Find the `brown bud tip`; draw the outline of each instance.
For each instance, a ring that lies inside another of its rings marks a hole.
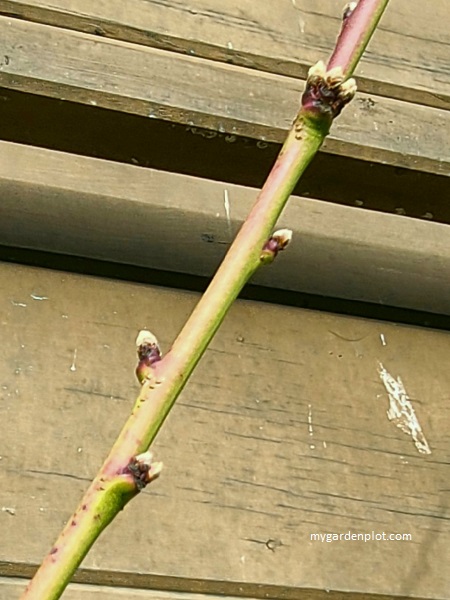
[[[144,488],[149,483],[158,478],[162,470],[163,466],[163,462],[153,462],[153,453],[149,450],[137,456],[128,464],[128,469],[134,477],[137,486],[139,490]]]
[[[329,129],[332,119],[339,115],[342,109],[353,97],[356,91],[356,84],[354,79],[343,80],[345,76],[341,66],[334,67],[327,72],[323,61],[320,61],[312,66],[309,71],[305,91],[302,97],[302,104],[304,112],[313,117],[321,117],[324,124]]]
[[[325,82],[328,88],[335,88],[341,84],[344,80],[344,75],[343,70],[341,66],[336,66],[331,69],[326,73],[325,78]]]

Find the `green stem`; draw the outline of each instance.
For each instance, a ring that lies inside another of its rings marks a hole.
[[[260,266],[261,251],[298,180],[322,144],[325,134],[316,120],[304,119],[305,124],[303,138],[300,142],[292,129],[255,204],[205,293],[189,318],[167,355],[155,365],[155,380],[144,384],[131,414],[99,473],[87,491],[82,501],[34,577],[22,598],[29,600],[58,600],[71,577],[99,535],[125,505],[138,493],[129,476],[123,475],[123,470],[132,457],[148,448],[233,302],[245,284]]]
[[[21,598],[40,600],[55,600],[60,598],[72,576],[100,534],[122,509],[129,500],[136,495],[136,486],[131,476],[121,475],[107,483],[100,472],[89,487],[76,511],[69,520],[49,553],[44,560]]]

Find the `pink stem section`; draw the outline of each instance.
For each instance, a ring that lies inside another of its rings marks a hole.
[[[299,144],[291,130],[287,141],[268,178],[252,210],[212,282],[166,356],[152,365],[156,381],[160,378],[160,384],[152,388],[149,381],[143,385],[139,399],[139,408],[135,408],[121,432],[104,464],[73,517],[70,520],[21,598],[29,600],[56,600],[85,555],[100,533],[132,497],[138,493],[123,474],[126,467],[135,456],[148,448],[170,410],[178,395],[239,292],[261,263],[260,256],[265,243],[299,176],[307,166],[320,146],[322,138],[311,132],[309,143]]]
[[[346,76],[350,76],[359,60],[367,45],[371,35],[385,9],[388,0],[359,0],[358,4],[349,17],[344,20],[343,24],[336,43],[335,48],[328,62],[327,68],[329,70],[335,67],[342,67],[343,71]]]

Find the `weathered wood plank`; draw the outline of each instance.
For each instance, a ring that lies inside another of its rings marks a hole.
[[[155,591],[151,589],[139,589],[119,587],[70,584],[64,594],[64,600],[108,600],[108,598],[134,600],[144,599],[151,600],[237,600],[244,597],[249,600],[284,598],[283,600],[326,600],[391,600],[392,596],[386,596],[361,593],[347,593],[331,592],[327,590],[301,590],[300,595],[297,589],[272,590],[275,595],[266,591],[263,595],[251,596],[246,593],[246,586],[242,586],[238,591],[239,596],[205,594],[199,594],[188,591],[179,593],[173,592]],[[21,592],[25,589],[28,580],[16,578],[11,579],[0,577],[0,600],[19,600]],[[403,600],[400,596],[395,600]],[[256,593],[259,592],[255,586]]]
[[[154,451],[167,464],[163,477],[123,512],[85,560],[86,568],[258,584],[262,596],[265,584],[430,598],[450,598],[448,472],[450,446],[448,436],[450,373],[443,363],[450,350],[450,334],[251,302],[237,302],[160,435]],[[4,427],[0,439],[0,496],[2,541],[0,559],[16,563],[38,563],[102,460],[131,405],[137,389],[133,380],[134,338],[139,327],[151,326],[165,350],[195,303],[193,294],[4,264],[0,268],[0,305],[1,315],[0,378]],[[411,439],[386,418],[388,399],[377,370],[380,361],[395,377],[401,375],[433,454],[419,455]],[[312,542],[311,532],[350,532],[410,533],[412,542]]]
[[[313,4],[308,0],[286,0],[262,5],[256,0],[229,0],[218,7],[216,0],[203,0],[151,2],[144,0],[130,0],[126,5],[120,0],[45,0],[0,0],[0,12],[32,20],[113,38],[255,68],[293,77],[305,77],[307,69],[320,58],[325,58],[331,50],[337,33],[343,4],[341,0],[321,0]],[[397,0],[390,4],[358,71],[361,89],[371,94],[377,94],[448,109],[450,105],[450,70],[448,64],[450,41],[448,37],[448,7],[445,2],[424,3],[417,0]]]
[[[95,586],[75,584],[70,584],[64,594],[64,600],[108,600],[109,598],[116,599],[137,600],[141,599],[152,600],[219,600],[219,596],[189,593],[189,596],[185,593],[154,591],[148,589],[146,590],[120,588],[101,586]],[[29,580],[19,579],[10,579],[0,577],[0,600],[19,600],[21,594],[24,590]],[[237,597],[224,596],[220,596],[220,600],[237,600]]]
[[[273,590],[274,595],[266,590],[263,595],[251,596],[246,593],[246,586],[242,586],[238,591],[239,596],[204,594],[190,592],[173,592],[155,591],[151,589],[141,589],[105,586],[70,584],[64,594],[64,600],[108,600],[108,598],[134,600],[144,599],[151,600],[237,600],[243,597],[249,600],[276,598],[283,598],[283,600],[296,600],[301,597],[301,600],[391,600],[391,596],[376,595],[361,593],[348,593],[330,592],[323,590],[302,590],[299,597],[298,590],[291,589],[277,590]],[[19,600],[21,592],[25,589],[28,580],[17,578],[0,578],[0,600]],[[402,600],[398,596],[396,600]]]
[[[86,600],[86,596],[102,599],[106,593],[113,597],[122,596],[141,598],[144,592],[146,598],[162,600],[213,600],[217,599],[232,600],[243,598],[250,600],[272,599],[295,600],[366,600],[392,600],[392,595],[373,594],[362,592],[342,592],[319,589],[264,585],[239,582],[188,579],[131,572],[105,571],[79,568],[65,593],[71,598],[70,594],[82,600]],[[18,595],[32,576],[38,566],[0,562],[0,599],[4,600],[1,594],[4,588],[8,592],[7,600],[11,600],[11,589]],[[410,596],[397,596],[395,600],[409,600]],[[13,573],[26,572],[27,576],[10,574]],[[7,573],[2,578],[1,573]]]
[[[203,276],[212,275],[256,197],[257,190],[244,187],[18,145],[2,142],[0,146],[0,239],[2,244]],[[253,282],[267,286],[353,300],[359,300],[450,315],[450,229],[445,225],[332,204],[293,196],[280,222],[280,226],[288,226],[294,231],[294,242],[273,267],[262,270]],[[229,222],[224,204],[225,194],[229,204]]]
[[[138,589],[97,586],[74,584],[70,584],[64,594],[64,600],[108,600],[109,598],[116,599],[137,600],[141,599],[152,600],[237,600],[237,597],[223,596],[218,596],[190,593],[190,594],[173,592],[153,591],[149,589]],[[14,578],[10,579],[0,577],[0,600],[19,600],[21,594],[24,590],[29,580]],[[255,600],[250,597],[249,600]]]
[[[296,112],[303,83],[294,79],[185,56],[36,24],[1,17],[0,28],[6,58],[0,73],[0,85],[4,87],[185,124],[190,128],[203,127],[232,135],[243,135],[266,141],[282,142]],[[450,150],[447,142],[450,130],[450,112],[381,97],[373,98],[361,94],[339,119],[324,147],[328,152],[440,174],[450,174]]]

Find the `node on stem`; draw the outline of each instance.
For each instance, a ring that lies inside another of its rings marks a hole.
[[[346,21],[351,15],[355,9],[357,7],[358,3],[357,1],[351,1],[353,2],[348,2],[344,8],[343,13],[343,21]]]
[[[263,247],[260,259],[263,264],[267,264],[272,262],[280,251],[284,250],[291,240],[292,238],[292,231],[288,229],[283,229],[275,231],[272,235],[267,241]]]
[[[138,381],[142,384],[147,380],[152,378],[154,374],[154,364],[162,359],[162,354],[156,337],[149,330],[141,330],[138,335],[136,341],[137,352],[139,361],[138,365],[136,368],[136,374]]]
[[[305,90],[302,96],[302,112],[310,117],[325,119],[330,127],[333,119],[339,115],[343,108],[354,96],[356,92],[356,81],[352,78],[345,81],[344,74],[341,67],[335,67],[327,71],[324,61],[320,61],[311,67],[308,73]]]
[[[133,476],[137,489],[140,491],[151,482],[158,478],[162,470],[163,466],[163,462],[154,462],[154,457],[152,452],[150,450],[138,455],[131,460],[127,467],[127,469]]]

